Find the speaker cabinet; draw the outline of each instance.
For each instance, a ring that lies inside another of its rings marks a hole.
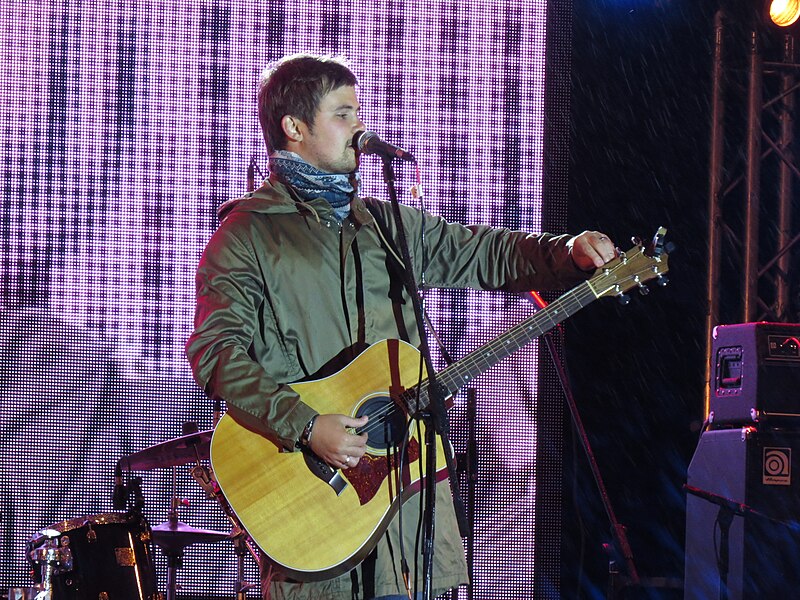
[[[800,517],[800,431],[759,431],[753,426],[737,429],[714,430],[703,433],[689,467],[687,484],[746,505],[775,519],[794,522]],[[729,528],[728,549],[727,599],[732,600],[761,600],[773,598],[784,600],[800,597],[800,532],[755,516],[734,516]],[[725,555],[719,521],[720,507],[702,498],[687,494],[687,529],[686,533],[685,600],[703,600],[725,598],[720,593],[720,559]]]

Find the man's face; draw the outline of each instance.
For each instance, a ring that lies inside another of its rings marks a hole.
[[[296,153],[313,166],[330,173],[349,173],[357,167],[356,154],[352,144],[354,134],[365,128],[359,116],[360,105],[357,98],[355,88],[351,86],[342,86],[333,90],[322,98],[312,127],[301,121],[296,122],[300,135],[297,141],[289,141],[287,149]]]

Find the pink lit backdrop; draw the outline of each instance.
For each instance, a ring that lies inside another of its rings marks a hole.
[[[0,139],[2,146],[3,193],[0,211],[0,397],[3,403],[0,457],[0,497],[4,529],[0,547],[0,587],[25,585],[24,543],[36,530],[62,519],[110,511],[111,470],[118,457],[177,436],[184,420],[211,427],[211,405],[193,384],[182,349],[193,318],[194,271],[199,254],[216,224],[215,207],[246,190],[246,169],[252,158],[263,169],[266,161],[255,112],[254,93],[258,74],[269,61],[296,51],[340,52],[350,57],[362,82],[360,94],[367,126],[422,158],[427,209],[455,220],[541,230],[546,1],[428,2],[395,1],[219,2],[185,3],[163,0],[134,3],[6,0],[0,6]],[[535,550],[537,434],[536,351],[531,347],[478,380],[479,497],[475,539],[475,597],[532,597]],[[427,301],[450,352],[458,357],[530,314],[528,303],[502,294],[431,291]],[[233,587],[234,555],[228,544],[190,547],[179,579],[187,595],[229,595]],[[184,470],[177,470],[178,494],[192,500],[179,517],[193,526],[226,529],[218,508],[204,499]],[[172,477],[169,471],[144,472],[148,519],[154,524],[165,521]],[[364,160],[364,192],[385,195],[376,161]],[[457,449],[464,449],[463,406],[458,404],[454,426]],[[411,172],[401,168],[401,191],[411,184]]]

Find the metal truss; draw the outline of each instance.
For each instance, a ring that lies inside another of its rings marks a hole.
[[[716,13],[711,102],[711,142],[709,166],[709,260],[707,284],[706,348],[709,359],[706,369],[706,410],[708,403],[713,367],[711,353],[713,329],[717,324],[756,321],[794,322],[798,321],[798,288],[800,284],[800,227],[792,206],[800,206],[798,199],[800,168],[795,152],[795,123],[800,65],[795,62],[795,37],[767,29],[755,10],[744,16],[720,10]]]

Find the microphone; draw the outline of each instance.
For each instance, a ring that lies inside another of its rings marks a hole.
[[[415,157],[409,152],[382,140],[379,137],[375,132],[366,130],[357,132],[354,136],[353,141],[353,146],[362,154],[374,154],[382,157],[391,159],[396,158],[411,162],[416,162]]]
[[[687,484],[683,484],[683,488],[689,493],[728,510],[738,515],[744,515],[751,509],[745,504],[739,503],[733,500],[727,498]]]
[[[115,484],[113,491],[112,503],[115,510],[126,510],[128,492],[126,486],[123,481],[121,466],[119,460],[115,466],[114,479]]]

